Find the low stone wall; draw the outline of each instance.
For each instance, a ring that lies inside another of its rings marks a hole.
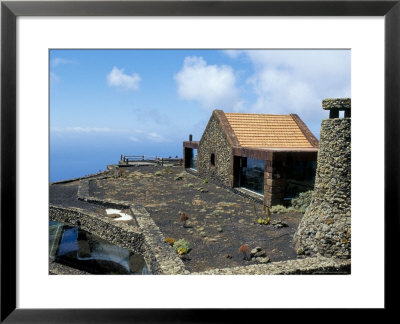
[[[189,274],[189,271],[185,269],[185,267],[182,261],[170,245],[164,242],[164,236],[147,211],[141,206],[131,206],[131,210],[140,228],[145,240],[145,245],[148,256],[151,260],[152,264],[157,266],[153,268],[151,272],[161,274]]]
[[[240,267],[227,268],[221,269],[215,269],[203,272],[191,273],[193,275],[283,275],[306,274],[350,274],[351,263],[350,260],[341,260],[323,257],[315,257],[313,258],[308,258],[284,261],[263,264],[259,264]]]
[[[299,253],[312,254],[320,254],[327,257],[350,258],[351,240],[351,118],[335,118],[333,119],[326,119],[322,121],[315,186],[310,205],[301,222],[295,235],[296,247]]]
[[[133,252],[142,254],[145,252],[143,246],[144,238],[139,227],[136,227],[122,223],[116,223],[112,221],[112,219],[105,218],[78,208],[67,208],[55,206],[50,204],[49,210],[50,220],[63,223],[72,226],[77,226],[77,221],[80,221],[80,228],[85,231],[89,232],[99,237],[123,248],[127,248]]]
[[[74,227],[79,219],[81,229],[91,233],[107,241],[136,253],[143,255],[148,266],[153,274],[189,274],[182,261],[172,248],[168,244],[164,243],[164,238],[161,232],[149,215],[143,208],[130,208],[139,225],[138,227],[110,220],[77,208],[66,208],[50,205],[50,220],[60,222]]]
[[[100,171],[100,172],[94,174],[88,175],[82,177],[74,178],[63,180],[52,182],[49,184],[61,184],[68,183],[81,180],[84,179],[88,179],[104,174],[104,171]]]
[[[130,225],[115,221],[79,210],[71,208],[63,208],[51,206],[50,211],[51,219],[74,226],[77,219],[81,222],[81,228],[117,245],[128,249],[135,253],[139,253],[143,255],[150,270],[154,274],[189,274],[182,261],[170,245],[164,242],[164,236],[147,211],[141,206],[130,205],[128,202],[109,199],[98,199],[89,195],[89,185],[90,179],[81,179],[78,191],[78,199],[91,203],[97,204],[106,208],[129,209],[137,226]],[[140,234],[140,244],[129,240],[131,233]]]
[[[67,266],[66,265],[54,262],[51,260],[49,260],[49,274],[52,275],[86,275],[90,274],[88,272],[77,269]]]

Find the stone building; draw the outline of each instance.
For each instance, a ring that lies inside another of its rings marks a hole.
[[[318,141],[297,114],[281,115],[234,113],[226,113],[221,110],[214,110],[200,141],[193,141],[190,134],[189,140],[183,143],[184,166],[196,173],[201,177],[235,189],[256,198],[263,199],[267,206],[282,204],[289,201],[298,193],[312,189],[314,185],[318,147]]]
[[[327,257],[346,258],[351,258],[351,101],[348,97],[343,99],[325,99],[322,103],[323,109],[330,111],[329,118],[322,121],[321,128],[315,187],[312,196],[311,203],[300,223],[295,236],[295,241],[297,250],[308,255],[314,255],[319,254]],[[344,111],[344,118],[339,118],[339,111]]]

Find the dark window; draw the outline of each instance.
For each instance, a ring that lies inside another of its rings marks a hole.
[[[197,170],[197,149],[192,149],[192,153],[190,161],[190,168],[195,169],[193,170]]]
[[[210,162],[212,166],[215,166],[215,154],[211,154]]]
[[[197,170],[197,149],[187,148],[185,148],[185,168],[191,168],[195,170]]]
[[[264,194],[264,179],[265,161],[251,158],[242,159],[242,164],[240,169],[239,186],[250,190],[260,194]]]
[[[309,190],[313,190],[314,186],[317,165],[317,161],[295,161],[295,157],[287,159],[289,160],[286,162],[285,171],[285,198],[289,199],[294,197],[301,193]]]

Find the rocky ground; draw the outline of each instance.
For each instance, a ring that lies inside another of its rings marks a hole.
[[[186,267],[190,272],[199,272],[208,270],[287,260],[298,258],[291,240],[303,215],[299,213],[272,214],[270,225],[258,224],[257,220],[264,215],[262,206],[225,188],[221,187],[186,172],[181,167],[167,166],[133,166],[120,169],[124,172],[111,171],[107,174],[95,176],[89,180],[89,196],[99,199],[112,199],[143,207],[147,210],[165,237],[169,237],[178,240],[183,238],[190,243],[190,252],[184,256],[183,260]],[[50,203],[57,206],[82,208],[106,217],[114,217],[118,220],[118,215],[107,215],[103,206],[78,200],[79,180],[67,183],[59,183],[50,185]],[[247,260],[243,259],[244,254],[239,252],[239,248],[245,244],[255,253],[247,253]],[[182,212],[189,217],[185,225],[179,221]],[[133,225],[134,221],[125,221]]]

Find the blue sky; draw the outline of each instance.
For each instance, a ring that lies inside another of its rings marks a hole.
[[[193,134],[194,140],[199,140],[214,109],[221,109],[227,112],[238,112],[280,114],[297,113],[315,135],[319,138],[320,122],[328,114],[321,109],[321,100],[330,97],[350,97],[350,50],[50,50],[50,180],[54,181],[83,175],[104,170],[107,164],[117,163],[120,155],[182,156],[182,141],[187,140],[189,134]]]

